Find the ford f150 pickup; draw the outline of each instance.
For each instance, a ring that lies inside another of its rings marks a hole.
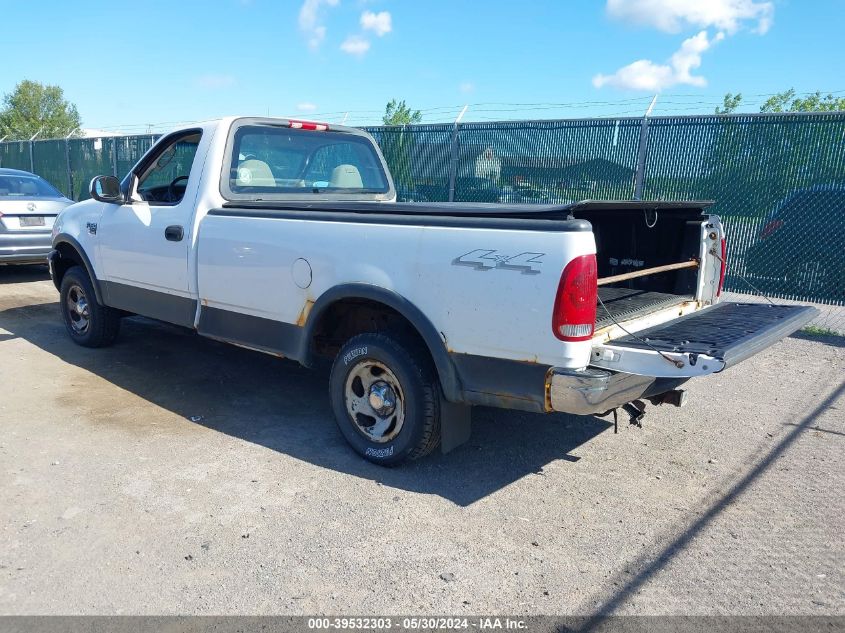
[[[123,179],[103,175],[91,180],[91,199],[65,208],[54,223],[50,268],[67,331],[77,344],[100,348],[116,339],[122,317],[137,314],[193,329],[201,335],[312,365],[322,358],[333,362],[329,384],[331,404],[340,429],[355,451],[375,463],[391,465],[426,455],[440,444],[445,452],[466,441],[470,431],[470,406],[484,405],[540,412],[603,414],[625,406],[636,417],[644,402],[681,405],[685,380],[721,371],[776,342],[813,318],[815,310],[807,307],[719,302],[725,271],[726,240],[719,218],[706,213],[707,202],[588,201],[564,205],[397,203],[394,185],[379,148],[367,133],[353,128],[285,119],[229,118],[182,129],[161,138]]]

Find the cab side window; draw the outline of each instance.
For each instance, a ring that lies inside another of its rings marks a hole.
[[[178,204],[184,197],[192,167],[201,137],[201,132],[190,132],[173,138],[163,146],[147,165],[139,177],[137,192],[142,199],[151,203],[173,205]]]

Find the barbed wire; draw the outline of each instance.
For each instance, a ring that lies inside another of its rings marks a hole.
[[[542,113],[544,119],[554,118],[548,114],[558,111],[563,114],[574,109],[590,109],[595,111],[593,117],[613,118],[643,115],[654,95],[645,95],[615,100],[602,100],[526,102],[489,101],[450,105],[437,105],[419,108],[423,124],[452,123],[463,109],[467,108],[466,122],[529,119],[531,114]],[[698,111],[702,114],[713,114],[716,108],[724,105],[724,95],[703,94],[666,93],[659,95],[653,115]],[[352,109],[346,110],[303,112],[288,116],[295,118],[313,119],[358,126],[382,124],[383,109]],[[90,126],[89,130],[107,132],[104,136],[125,134],[130,135],[157,134],[173,128],[193,123],[195,119],[167,121]],[[759,108],[769,98],[784,92],[756,93],[744,95],[741,104],[742,109]],[[825,96],[845,93],[845,89],[795,92],[793,97],[805,97],[820,93]],[[5,139],[10,142],[22,139]]]

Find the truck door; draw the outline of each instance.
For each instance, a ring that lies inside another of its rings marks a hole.
[[[129,179],[129,203],[106,209],[96,230],[104,279],[105,298],[108,305],[155,318],[183,325],[193,325],[195,303],[189,283],[188,266],[191,224],[203,161],[197,157],[204,154],[207,146],[200,129],[177,133],[160,141],[133,171]]]

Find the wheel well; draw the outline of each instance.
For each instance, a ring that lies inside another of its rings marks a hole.
[[[66,242],[63,242],[56,245],[55,250],[59,252],[60,257],[54,260],[53,269],[53,282],[57,289],[60,288],[62,279],[67,271],[73,266],[78,265],[86,269],[85,263],[80,255],[74,247]]]
[[[389,333],[400,336],[404,341],[417,347],[426,354],[427,359],[433,363],[430,352],[422,336],[408,319],[394,308],[374,300],[358,298],[346,298],[334,302],[319,314],[311,336],[311,350],[315,356],[326,359],[332,359],[347,340],[360,333]]]

